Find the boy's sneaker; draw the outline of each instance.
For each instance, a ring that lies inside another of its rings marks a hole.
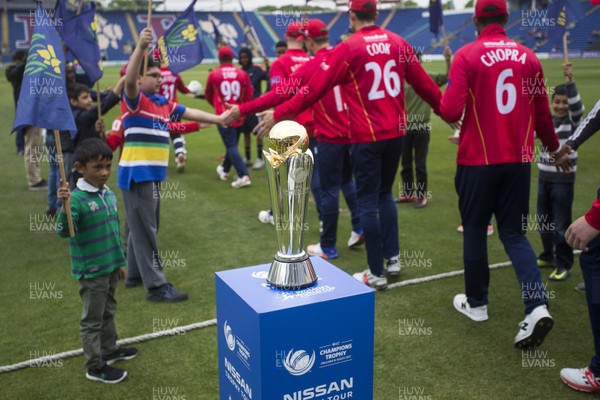
[[[386,288],[388,284],[387,278],[385,276],[381,277],[376,276],[371,273],[370,268],[362,272],[353,274],[354,278],[370,287],[371,287],[377,290],[382,290]]]
[[[131,347],[133,348],[120,348],[114,352],[106,356],[103,356],[103,360],[106,364],[111,365],[115,362],[121,360],[128,360],[132,359],[136,357],[138,353],[138,349]]]
[[[37,183],[33,185],[29,186],[29,190],[34,191],[46,190],[48,188],[48,184],[46,180],[42,179]]]
[[[255,163],[252,165],[252,169],[255,170],[259,170],[265,167],[265,163],[263,159],[256,159]]]
[[[480,322],[488,320],[487,307],[486,305],[481,306],[477,307],[471,307],[468,303],[466,294],[459,294],[454,297],[453,301],[453,305],[456,310],[461,313],[465,315],[474,321]]]
[[[272,214],[267,210],[263,210],[259,212],[258,217],[259,221],[266,224],[269,223],[273,225],[274,225],[274,218]]]
[[[553,281],[563,281],[569,278],[571,272],[567,269],[562,267],[558,267],[549,275],[549,279]]]
[[[403,194],[405,195],[402,195],[394,201],[397,203],[405,203],[414,202],[417,200],[417,196],[415,195],[413,195],[411,196]]]
[[[549,333],[553,326],[553,320],[544,304],[535,308],[531,313],[526,315],[525,319],[519,324],[520,329],[515,338],[515,346],[519,348],[534,348],[541,345],[546,335]]]
[[[180,291],[174,288],[171,283],[166,283],[159,287],[154,289],[150,290],[147,295],[147,300],[151,301],[162,302],[177,302],[184,301],[188,300],[188,295],[186,292]]]
[[[216,170],[217,173],[222,181],[227,181],[229,178],[228,172],[225,172],[223,167],[222,164],[219,164]]]
[[[579,282],[574,288],[576,291],[581,292],[585,292],[586,288],[585,287],[585,282]]]
[[[492,236],[494,233],[494,229],[493,225],[488,225],[487,230],[487,236]]]
[[[311,256],[316,256],[321,257],[325,259],[335,259],[339,257],[338,253],[336,248],[334,247],[329,248],[329,247],[322,248],[319,242],[316,244],[307,246],[307,253]]]
[[[398,257],[393,257],[395,258],[388,259],[384,259],[384,267],[387,271],[387,273],[391,276],[396,276],[400,274],[400,266],[399,262]]]
[[[593,392],[600,391],[600,382],[598,378],[594,376],[589,367],[578,369],[568,368],[563,368],[560,372],[560,376],[563,382],[573,389],[585,392]]]
[[[112,367],[106,364],[101,368],[96,370],[88,369],[86,375],[87,379],[94,381],[98,381],[111,384],[118,383],[125,379],[127,375],[126,371],[121,369]]]
[[[242,188],[250,185],[251,183],[249,176],[245,175],[246,176],[239,177],[234,181],[231,184],[232,187],[237,189],[238,188]]]
[[[538,268],[554,268],[554,263],[551,261],[541,260],[543,259],[539,258],[537,260],[537,264]]]
[[[186,163],[185,155],[182,153],[181,153],[177,155],[176,160],[176,168],[178,173],[183,173],[185,169],[185,161]]]
[[[458,231],[456,232],[463,233],[464,233],[464,227],[463,225],[459,225],[456,230]]]
[[[364,237],[362,233],[363,232],[359,233],[355,231],[352,231],[349,239],[347,244],[349,248],[353,248],[362,245],[364,242]]]

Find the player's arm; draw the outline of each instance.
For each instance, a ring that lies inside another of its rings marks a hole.
[[[565,234],[565,238],[568,244],[573,248],[583,250],[584,252],[589,250],[587,246],[589,242],[600,234],[600,199],[597,199],[593,204],[591,209],[582,217],[579,218],[570,225]]]
[[[144,53],[152,41],[152,32],[150,28],[145,28],[140,32],[138,44],[131,55],[125,76],[125,94],[127,99],[134,101],[138,98],[139,90],[137,81],[144,57]]]
[[[583,122],[579,126],[576,130],[567,140],[566,144],[575,150],[588,139],[600,130],[600,99],[589,113]]]
[[[468,94],[468,80],[465,57],[458,51],[450,68],[447,87],[441,99],[439,107],[439,114],[446,122],[451,123],[459,121],[462,117],[466,103]]]

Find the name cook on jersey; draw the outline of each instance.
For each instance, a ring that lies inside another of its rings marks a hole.
[[[489,67],[493,66],[496,63],[502,61],[511,61],[520,62],[525,66],[526,58],[526,53],[521,53],[517,48],[517,44],[513,42],[484,42],[484,47],[497,47],[488,51],[480,58],[483,64]]]

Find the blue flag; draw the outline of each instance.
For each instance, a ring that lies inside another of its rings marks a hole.
[[[565,34],[567,25],[566,10],[566,0],[550,0],[547,9],[547,15],[548,21],[554,22],[554,26],[550,27],[548,34],[548,40],[556,46],[561,47],[564,34]]]
[[[83,13],[89,10],[93,6],[92,2],[84,0],[58,0],[55,9],[55,14],[56,28],[62,36],[63,29],[66,22],[73,18],[77,16],[78,12]]]
[[[20,129],[26,126],[34,126],[51,130],[67,130],[73,132],[77,131],[66,90],[64,56],[60,39],[55,27],[55,22],[50,17],[50,13],[42,8],[41,3],[38,3],[34,21],[34,27],[26,65],[12,131]]]
[[[197,0],[193,0],[186,10],[178,17],[164,34],[158,40],[158,46],[162,56],[162,60],[173,73],[178,73],[193,67],[198,64],[203,60],[204,56],[201,44],[198,23],[193,8]]]
[[[218,27],[212,18],[210,20],[213,26],[214,36],[214,41],[215,45],[217,48],[221,45],[223,40],[220,32]]]
[[[66,21],[63,26],[63,41],[69,51],[78,61],[83,68],[87,76],[92,83],[100,79],[103,74],[102,57],[98,43],[96,29],[97,29],[96,12],[95,4],[92,3],[92,6],[86,11]]]
[[[430,0],[429,5],[429,17],[430,31],[434,34],[436,38],[439,36],[439,27],[443,25],[443,17],[442,0]]]

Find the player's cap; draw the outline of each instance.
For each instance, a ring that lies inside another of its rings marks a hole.
[[[234,58],[234,54],[232,50],[229,46],[220,46],[218,50],[218,59],[228,58],[232,59]]]
[[[287,28],[285,36],[288,37],[295,38],[297,42],[303,39],[302,29],[303,31],[304,25],[300,22],[296,21],[290,23]]]
[[[327,27],[323,21],[319,19],[314,18],[307,21],[305,25],[302,30],[302,34],[304,38],[311,38],[324,37],[328,36],[328,31]]]
[[[349,0],[348,4],[349,10],[350,11],[368,12],[372,12],[377,11],[377,4],[376,0]]]
[[[479,18],[486,17],[490,17],[498,15],[508,14],[506,0],[477,0],[475,7],[475,17]]]

